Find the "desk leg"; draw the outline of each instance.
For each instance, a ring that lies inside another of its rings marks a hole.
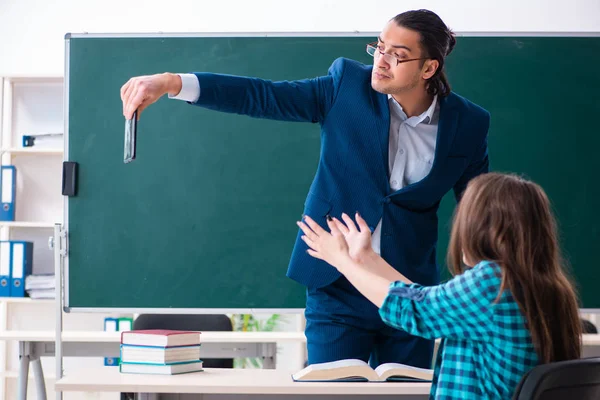
[[[27,400],[27,389],[29,368],[30,356],[30,343],[26,342],[19,342],[19,366],[18,389],[18,400]]]
[[[261,350],[263,362],[263,369],[276,369],[276,363],[277,343],[268,343],[262,344],[262,348]]]
[[[33,372],[35,378],[36,384],[37,400],[46,400],[47,398],[43,372],[40,357],[35,357],[32,361]]]

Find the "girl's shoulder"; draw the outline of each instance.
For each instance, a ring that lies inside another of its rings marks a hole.
[[[483,275],[493,277],[500,279],[502,278],[502,268],[498,264],[493,261],[483,260],[478,263],[473,267],[466,271],[479,276]]]
[[[462,282],[462,285],[477,289],[476,291],[481,293],[485,292],[494,297],[497,295],[502,282],[502,270],[499,265],[492,261],[483,260],[471,268],[465,270],[462,274],[455,277],[458,282]]]

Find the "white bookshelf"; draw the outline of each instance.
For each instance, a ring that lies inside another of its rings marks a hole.
[[[61,139],[52,141],[53,147],[37,142],[31,147],[22,147],[22,135],[38,135],[47,132],[62,132],[64,128],[63,97],[63,78],[58,76],[0,76],[0,153],[2,165],[14,165],[16,169],[15,221],[0,221],[0,240],[25,240],[34,242],[33,273],[54,273],[53,254],[48,245],[54,224],[62,221],[61,168],[63,156],[63,147]],[[28,298],[0,298],[0,330],[8,331],[26,328],[37,329],[52,329],[55,301],[51,300],[35,300]],[[18,373],[18,343],[12,342],[0,342],[0,400],[15,398]],[[49,381],[54,375],[53,371],[44,377]],[[33,397],[35,391],[30,391]]]

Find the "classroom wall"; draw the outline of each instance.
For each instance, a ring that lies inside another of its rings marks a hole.
[[[183,0],[53,0],[0,0],[0,75],[63,75],[64,33],[69,32],[251,32],[353,31],[378,32],[389,18],[402,11],[418,8],[434,9],[456,32],[600,32],[600,0],[514,0],[492,1],[470,0],[376,0],[366,1],[344,0],[304,0],[297,2],[277,0],[241,0],[219,1]]]

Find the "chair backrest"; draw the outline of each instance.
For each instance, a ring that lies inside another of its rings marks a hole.
[[[566,399],[589,400],[600,399],[600,358],[586,358],[582,359],[551,363],[537,366],[528,372],[522,379],[515,392],[513,400],[562,400]]]
[[[133,330],[156,329],[167,329],[196,331],[231,331],[233,330],[230,318],[223,314],[142,314],[135,319],[133,325]],[[210,368],[233,368],[233,359],[207,359],[203,358],[203,367]]]
[[[582,333],[587,334],[597,334],[598,332],[597,327],[590,321],[586,319],[581,318],[582,329]]]

